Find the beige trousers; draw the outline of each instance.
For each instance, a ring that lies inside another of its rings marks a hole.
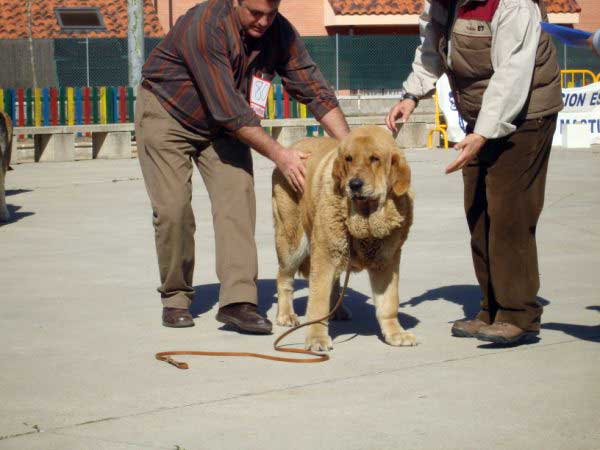
[[[159,289],[164,307],[188,308],[194,295],[193,278],[195,252],[194,236],[195,220],[191,205],[193,161],[198,168],[208,191],[211,204],[215,237],[216,271],[220,284],[219,305],[223,306],[231,303],[244,302],[257,303],[257,253],[254,237],[256,217],[256,211],[251,151],[246,145],[232,138],[224,137],[211,141],[185,128],[166,111],[152,92],[140,86],[135,115],[136,121],[135,126],[139,160],[147,191],[151,202],[161,284]]]

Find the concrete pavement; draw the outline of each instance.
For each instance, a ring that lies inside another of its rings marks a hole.
[[[21,164],[7,176],[8,202],[16,220],[0,228],[0,449],[478,449],[600,449],[600,298],[598,286],[600,259],[600,147],[589,150],[554,149],[550,165],[545,208],[538,229],[541,287],[539,295],[546,306],[539,342],[514,348],[498,348],[475,340],[450,338],[450,322],[476,313],[480,293],[473,274],[463,211],[461,175],[443,175],[444,166],[455,156],[452,151],[416,149],[408,152],[415,194],[415,221],[402,256],[400,322],[417,335],[420,345],[413,348],[392,348],[380,339],[366,274],[352,275],[346,303],[355,315],[351,322],[331,325],[335,348],[330,362],[316,365],[292,365],[252,359],[189,358],[190,370],[181,371],[153,359],[154,352],[174,349],[270,352],[274,336],[245,336],[224,330],[215,320],[218,283],[214,271],[214,245],[209,201],[199,176],[194,174],[194,207],[197,222],[194,314],[196,327],[177,331],[160,326],[160,301],[155,290],[158,280],[150,208],[137,160]],[[270,201],[270,162],[255,154],[261,308],[274,319],[276,260],[274,248]],[[296,307],[303,315],[306,307],[306,282],[297,280]],[[288,340],[301,345],[303,330]]]

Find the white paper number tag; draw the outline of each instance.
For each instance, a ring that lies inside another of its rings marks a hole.
[[[250,93],[250,105],[257,115],[261,117],[265,117],[266,107],[268,97],[269,89],[270,91],[271,82],[263,78],[254,75],[252,81]]]

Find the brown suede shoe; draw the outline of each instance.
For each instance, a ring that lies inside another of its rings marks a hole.
[[[163,307],[162,318],[162,322],[163,326],[168,327],[179,328],[190,327],[194,326],[193,318],[190,313],[187,309],[183,309],[167,307]]]
[[[269,320],[258,313],[256,305],[248,303],[233,303],[220,308],[216,317],[217,321],[230,325],[242,331],[259,334],[270,334],[272,330],[272,324]]]
[[[512,324],[504,322],[494,322],[496,323],[481,328],[475,336],[480,340],[491,342],[503,345],[513,345],[521,342],[538,335],[538,331],[526,331]]]
[[[452,335],[456,337],[463,337],[474,338],[481,328],[488,325],[487,323],[481,320],[477,319],[471,320],[459,320],[454,323],[451,330]]]

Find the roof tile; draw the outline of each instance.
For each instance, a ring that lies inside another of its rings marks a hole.
[[[424,0],[329,0],[330,3],[336,15],[366,15],[419,14],[422,12]],[[576,0],[545,0],[547,7],[547,11],[551,13],[573,13],[582,11]]]
[[[128,24],[127,0],[45,0],[43,1],[31,2],[31,13],[32,37],[36,39],[55,38],[105,37],[118,38],[127,38]],[[78,32],[65,32],[61,30],[54,9],[60,7],[96,7],[100,10],[106,27],[106,31]],[[22,0],[0,0],[0,39],[28,39],[28,23],[26,2]],[[153,5],[153,0],[144,0],[144,32],[146,37],[163,37],[164,33]]]

